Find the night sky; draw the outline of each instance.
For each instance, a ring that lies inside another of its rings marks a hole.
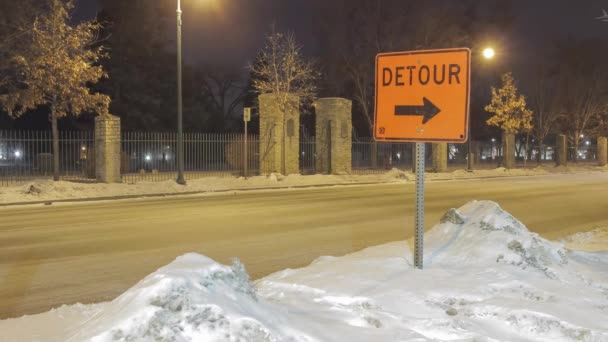
[[[184,51],[186,60],[191,64],[206,63],[226,64],[235,67],[245,67],[256,51],[263,45],[264,35],[274,22],[278,28],[294,31],[298,39],[308,49],[314,46],[313,27],[313,10],[310,0],[183,0],[184,18]],[[508,43],[504,47],[506,55],[521,62],[532,56],[536,55],[535,48],[551,42],[556,38],[585,37],[608,38],[608,23],[593,19],[602,14],[602,8],[608,9],[608,0],[587,0],[583,1],[561,0],[517,0],[512,2],[516,17],[516,22]],[[75,16],[79,19],[94,17],[97,10],[97,0],[77,0],[77,7]]]

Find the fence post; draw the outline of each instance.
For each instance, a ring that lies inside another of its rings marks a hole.
[[[567,137],[564,135],[558,135],[557,137],[557,141],[556,162],[556,166],[563,166],[567,165]]]
[[[97,116],[95,119],[95,129],[96,177],[98,182],[111,183],[116,183],[121,181],[120,166],[121,157],[120,128],[120,118],[110,115],[108,116]]]
[[[515,167],[515,134],[503,131],[502,135],[503,155],[503,159],[502,166],[507,169],[511,169]]]
[[[278,172],[289,174],[299,173],[299,128],[299,97],[292,95],[288,95],[285,111],[283,114],[280,107],[280,95],[272,94],[263,94],[259,96],[260,134],[260,174],[267,174]]]
[[[316,172],[338,174],[352,174],[352,101],[342,98],[319,98],[315,104],[316,112],[316,134],[315,139],[316,153],[315,162]],[[373,150],[375,146],[372,143],[372,159],[374,156]]]
[[[598,156],[597,158],[599,167],[600,166],[606,166],[608,163],[608,139],[605,137],[598,137],[597,142],[597,151]]]

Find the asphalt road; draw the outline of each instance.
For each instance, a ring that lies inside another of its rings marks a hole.
[[[281,269],[305,266],[320,255],[341,255],[370,246],[411,237],[413,233],[414,184],[332,187],[311,189],[239,193],[227,195],[174,197],[153,199],[7,208],[0,209],[0,319],[41,312],[62,304],[97,302],[111,300],[149,273],[187,252],[199,252],[226,264],[235,256],[243,261],[254,279]],[[608,226],[608,173],[584,174],[428,183],[426,187],[426,227],[431,227],[447,209],[460,206],[470,200],[481,199],[494,200],[536,232],[553,239],[580,231],[587,231],[599,226]]]

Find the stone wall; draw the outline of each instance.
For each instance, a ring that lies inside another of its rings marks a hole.
[[[448,147],[447,143],[432,143],[432,155],[433,171],[438,173],[447,171],[448,161]]]
[[[320,98],[315,105],[316,112],[315,155],[315,171],[319,173],[342,174],[350,174],[352,171],[352,101],[341,98]]]
[[[479,161],[480,155],[480,145],[479,141],[471,141],[469,147],[471,148],[468,152],[468,159],[467,163],[469,164],[471,169],[474,169],[475,165],[479,164],[480,160]],[[471,139],[470,136],[469,139]]]
[[[556,166],[563,166],[567,165],[567,137],[564,135],[558,135],[556,141],[556,156],[555,160],[556,162]]]
[[[121,160],[120,139],[121,139],[120,130],[120,118],[113,116],[99,116],[95,118],[95,148],[96,178],[98,182],[111,183],[116,183],[121,182],[120,164]]]
[[[300,172],[299,165],[299,128],[300,124],[299,99],[297,96],[287,95],[286,107],[283,116],[283,111],[280,107],[280,98],[285,95],[266,94],[259,95],[260,117],[260,174],[278,173],[285,174],[297,174]],[[283,162],[283,155],[285,159]]]

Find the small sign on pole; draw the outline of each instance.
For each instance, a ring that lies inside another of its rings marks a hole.
[[[384,53],[378,54],[376,58],[376,96],[374,137],[376,141],[416,142],[415,155],[416,189],[415,240],[414,263],[417,268],[423,269],[424,201],[425,143],[430,142],[462,143],[467,142],[469,121],[470,75],[470,50],[466,48]]]
[[[243,118],[244,122],[250,122],[251,120],[251,108],[249,107],[245,107],[244,110]]]

